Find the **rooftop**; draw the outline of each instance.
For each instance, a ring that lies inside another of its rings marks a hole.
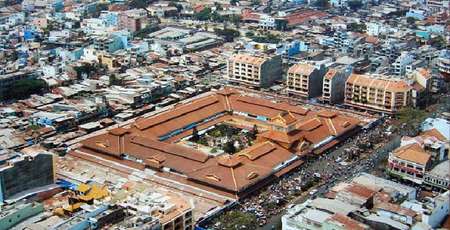
[[[332,111],[322,110],[314,111],[285,103],[275,103],[257,96],[250,96],[233,89],[226,89],[212,93],[208,93],[193,100],[176,105],[171,109],[147,118],[139,118],[130,126],[118,128],[82,141],[82,147],[75,150],[90,154],[107,157],[112,157],[117,161],[125,163],[133,161],[161,172],[163,168],[169,168],[188,177],[186,183],[200,183],[232,193],[242,192],[254,184],[263,180],[287,166],[302,163],[297,158],[297,151],[295,146],[302,146],[303,141],[316,145],[339,136],[355,128],[361,121],[356,118]],[[188,146],[177,143],[180,139],[190,135],[194,126],[200,131],[219,123],[226,122],[252,130],[254,124],[267,126],[271,126],[275,118],[284,121],[284,124],[292,126],[295,130],[288,133],[274,132],[263,132],[259,134],[255,144],[250,147],[232,155],[225,154],[214,157],[194,146]],[[266,123],[258,120],[251,121],[244,113],[267,118]],[[279,137],[285,135],[292,148],[286,149],[277,143],[285,141]]]
[[[377,76],[373,76],[356,74],[351,74],[347,81],[347,84],[351,83],[350,84],[363,86],[373,88],[382,89],[387,91],[396,92],[408,92],[411,88],[411,87],[407,82],[403,80],[393,79],[382,78]]]
[[[431,155],[424,150],[419,144],[415,143],[413,144],[409,144],[398,148],[393,152],[394,156],[395,156],[403,160],[409,161],[410,162],[417,163],[423,165],[427,164],[431,157]]]

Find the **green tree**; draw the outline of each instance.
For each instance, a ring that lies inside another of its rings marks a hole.
[[[177,8],[177,12],[181,12],[183,8],[184,7],[180,4],[174,1],[170,1],[172,2],[169,2],[168,6],[175,7]]]
[[[24,80],[19,80],[15,82],[12,84],[10,89],[4,93],[3,99],[9,100],[16,99],[23,99],[27,98],[32,94],[37,94],[45,92],[45,91],[48,87],[47,83],[43,80],[39,79],[22,79]]]
[[[129,6],[132,8],[139,8],[144,9],[147,13],[148,14],[150,13],[148,9],[147,8],[150,3],[154,2],[154,0],[132,0],[129,2]]]
[[[226,29],[220,30],[222,29],[216,29],[215,31],[217,35],[224,37],[225,41],[228,42],[232,42],[234,39],[235,38],[240,36],[240,32],[236,30],[232,29]]]
[[[207,7],[204,8],[204,9],[199,12],[195,14],[194,13],[194,18],[201,21],[205,21],[210,19],[211,17],[211,9]]]
[[[428,115],[426,111],[409,107],[406,107],[399,111],[397,117],[401,127],[399,129],[402,135],[416,136],[419,132],[420,124],[425,120]]]
[[[258,133],[258,129],[256,124],[255,123],[251,131],[251,137],[254,139],[256,139]]]
[[[250,213],[247,213],[239,211],[231,211],[226,213],[219,218],[219,222],[221,223],[220,229],[227,230],[250,230],[257,229],[257,223],[256,216]]]
[[[219,14],[215,11],[211,14],[211,16],[210,17],[212,21],[218,22],[222,22],[224,21],[224,17]]]
[[[254,36],[254,32],[252,31],[247,31],[245,34],[245,36],[250,38]]]
[[[254,6],[259,6],[261,3],[261,1],[259,0],[251,0],[251,5]]]
[[[263,43],[271,43],[276,44],[280,42],[281,40],[277,35],[270,33],[267,34],[262,36],[255,36],[251,39],[253,39],[253,41]]]
[[[223,148],[223,149],[226,153],[233,154],[237,152],[237,150],[235,146],[234,147],[234,142],[235,141],[231,140],[227,142],[226,142]]]
[[[365,24],[363,23],[360,24],[356,23],[353,22],[348,25],[348,30],[354,32],[364,33],[366,30],[367,29]]]
[[[191,140],[194,142],[196,142],[200,139],[197,128],[195,125],[192,130],[192,135]]]
[[[229,17],[229,21],[235,25],[237,29],[238,28],[240,27],[240,22],[241,18],[240,15],[232,15]]]

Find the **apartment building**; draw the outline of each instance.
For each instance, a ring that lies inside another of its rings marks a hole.
[[[289,68],[287,75],[287,89],[290,94],[294,94],[303,97],[308,98],[312,98],[317,97],[322,95],[323,80],[325,73],[325,67],[318,68],[310,64],[300,63],[302,64],[296,64]]]
[[[411,87],[405,80],[391,79],[383,78],[383,77],[353,74],[347,79],[345,90],[345,104],[350,107],[392,114],[396,113],[401,109],[411,104]]]
[[[408,52],[402,52],[400,56],[396,59],[392,66],[392,71],[391,69],[392,74],[399,76],[403,76],[407,73],[408,69],[408,66],[411,66],[409,70],[411,70],[412,66],[411,64],[414,62],[414,58],[413,55]]]
[[[134,9],[126,11],[120,13],[118,22],[120,30],[121,29],[125,29],[131,32],[135,32],[140,30],[144,28],[149,22],[146,11],[142,9]]]
[[[437,67],[442,76],[444,76],[448,82],[449,80],[450,82],[450,50],[443,50],[440,55],[438,60]]]
[[[0,71],[0,98],[2,98],[8,91],[13,84],[17,81],[27,79],[35,79],[37,75],[33,74],[32,74],[28,71],[19,71],[10,73],[6,73],[1,70]]]
[[[28,155],[15,153],[10,153],[4,154],[4,163],[0,168],[0,202],[10,199],[15,199],[20,195],[35,189],[47,186],[53,184],[55,181],[55,168],[53,154],[44,152],[42,153],[33,153],[32,155]],[[20,177],[16,176],[20,174]]]
[[[250,86],[266,88],[272,86],[275,81],[281,79],[282,71],[282,62],[281,55],[270,56],[259,56],[247,54],[238,54],[231,57],[228,61],[228,79],[232,82]]]
[[[432,89],[432,74],[430,70],[428,69],[422,68],[418,68],[411,73],[407,75],[407,79],[412,82],[411,84],[412,88],[411,95],[412,105],[415,107],[424,107],[429,103],[429,99],[430,99],[429,95]]]
[[[346,69],[330,68],[327,72],[324,77],[323,84],[323,88],[322,101],[326,103],[333,104],[340,103],[344,101],[345,87],[345,83],[350,75],[352,70]]]

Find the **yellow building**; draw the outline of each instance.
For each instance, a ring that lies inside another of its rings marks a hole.
[[[260,56],[245,54],[238,54],[231,57],[228,61],[228,79],[232,82],[238,83],[240,84],[266,88],[271,86],[277,80],[281,79],[282,70],[281,55],[271,56],[273,57],[265,56]]]
[[[365,110],[369,110],[379,112],[383,112],[392,114],[407,106],[411,105],[411,91],[412,87],[404,80],[390,79],[379,77],[365,75],[353,74],[346,80],[345,93],[345,104],[355,108],[359,108]]]

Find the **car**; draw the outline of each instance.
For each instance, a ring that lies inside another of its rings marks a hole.
[[[309,195],[313,195],[317,193],[318,190],[316,189],[314,189],[310,191],[309,194]]]

